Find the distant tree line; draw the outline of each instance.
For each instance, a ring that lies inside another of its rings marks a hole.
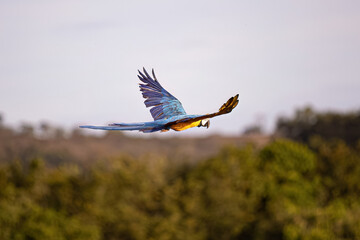
[[[0,162],[8,162],[14,159],[21,159],[21,161],[27,162],[34,158],[42,158],[48,166],[55,166],[65,163],[75,162],[84,166],[88,165],[92,162],[102,158],[109,158],[124,155],[128,155],[137,158],[148,154],[155,155],[159,157],[170,157],[174,161],[181,161],[184,159],[191,161],[197,161],[211,156],[217,153],[223,145],[227,145],[242,146],[251,140],[256,145],[262,146],[271,139],[267,136],[260,136],[250,139],[241,136],[235,137],[222,136],[216,135],[204,137],[186,137],[160,138],[155,135],[147,135],[147,137],[136,137],[117,131],[104,131],[96,135],[77,127],[71,130],[65,130],[58,126],[54,126],[45,122],[41,122],[38,124],[23,123],[18,126],[12,126],[0,125]]]
[[[292,118],[281,117],[278,119],[275,132],[279,135],[288,138],[306,143],[309,143],[312,136],[320,136],[326,139],[341,139],[353,146],[357,144],[360,138],[360,110],[358,111],[344,113],[334,112],[315,112],[310,106],[296,111]]]

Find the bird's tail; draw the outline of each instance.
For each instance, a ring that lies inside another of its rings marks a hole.
[[[99,126],[87,125],[83,125],[78,127],[83,128],[84,128],[100,130],[140,130],[143,128],[139,126],[108,126]]]
[[[124,130],[130,131],[137,130],[146,133],[158,131],[163,129],[162,128],[158,126],[149,126],[148,124],[144,123],[112,123],[114,124],[110,124],[107,126],[99,126],[87,125],[79,126],[80,128],[84,128],[100,130],[115,130],[126,131]]]

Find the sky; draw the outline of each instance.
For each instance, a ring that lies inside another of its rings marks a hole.
[[[113,122],[135,122],[152,120],[149,110],[145,106],[138,86],[137,69],[144,67],[150,71],[153,67],[161,85],[181,101],[188,114],[199,114],[215,112],[228,98],[240,93],[240,103],[232,113],[212,119],[209,129],[191,129],[177,135],[204,135],[217,133],[237,135],[254,122],[262,121],[267,131],[272,130],[278,116],[291,116],[295,109],[310,105],[320,111],[332,110],[341,111],[358,110],[360,105],[360,1],[309,0],[299,1],[170,1],[84,1],[19,1],[1,0],[0,5],[0,111],[7,124],[14,125],[24,122],[36,124],[42,121],[69,128],[82,124],[104,125]]]

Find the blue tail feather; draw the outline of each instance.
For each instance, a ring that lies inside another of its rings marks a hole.
[[[145,126],[145,123],[111,123],[113,124],[109,124],[108,126],[112,126],[123,127],[140,127]]]
[[[136,130],[148,133],[148,132],[152,132],[159,131],[164,129],[164,123],[157,122],[142,122],[138,123],[114,123],[110,124],[107,126],[100,126],[86,125],[80,126],[80,128],[84,128],[102,130],[121,130],[119,131],[130,130],[128,131]]]
[[[98,126],[86,125],[82,125],[84,126],[80,126],[80,128],[84,128],[100,130],[132,130],[137,130],[141,131],[142,128],[144,128],[144,126]]]

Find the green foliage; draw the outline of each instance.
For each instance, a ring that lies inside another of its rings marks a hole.
[[[252,174],[255,169],[256,156],[250,147],[239,150],[231,148],[224,150],[220,155],[202,163],[195,167],[189,174],[185,182],[184,202],[184,210],[196,225],[196,229],[203,234],[200,239],[230,239],[234,238],[241,233],[248,224],[255,218],[254,211],[258,195],[258,188],[252,188],[256,180]]]
[[[305,107],[305,108],[297,110],[292,118],[285,118],[283,117],[278,119],[276,128],[276,132],[282,136],[307,143],[309,143],[312,136],[320,136],[326,139],[342,139],[348,144],[355,146],[360,139],[360,111],[344,113],[332,112],[327,112],[323,113],[314,111],[311,107]]]
[[[287,239],[304,239],[309,233],[308,220],[312,217],[312,213],[316,210],[316,190],[320,187],[314,173],[316,164],[316,157],[308,148],[299,144],[285,140],[279,140],[265,147],[260,153],[261,161],[259,166],[262,171],[263,192],[261,210],[260,214],[264,215],[262,225],[260,225],[261,229],[266,235],[275,236]]]
[[[120,157],[100,161],[85,169],[75,164],[64,164],[56,168],[47,168],[41,159],[35,159],[27,164],[20,160],[11,162],[0,167],[0,239],[182,239],[290,239],[360,239],[360,224],[358,220],[360,213],[359,187],[360,175],[360,151],[347,145],[341,141],[326,142],[320,138],[312,138],[310,147],[287,140],[277,140],[258,150],[251,146],[225,148],[217,155],[197,163],[177,163],[169,159],[150,156],[140,158]]]
[[[56,175],[53,171],[43,168],[43,161],[36,159],[31,162],[28,166],[21,165],[18,160],[12,163],[0,170],[1,193],[0,196],[0,239],[99,239],[100,234],[98,227],[87,220],[82,219],[81,215],[76,216],[72,216],[64,204],[60,207],[50,206],[52,203],[52,198],[56,198],[60,196],[53,196],[51,190],[52,185],[47,182]],[[74,198],[82,197],[82,194],[72,192]]]

